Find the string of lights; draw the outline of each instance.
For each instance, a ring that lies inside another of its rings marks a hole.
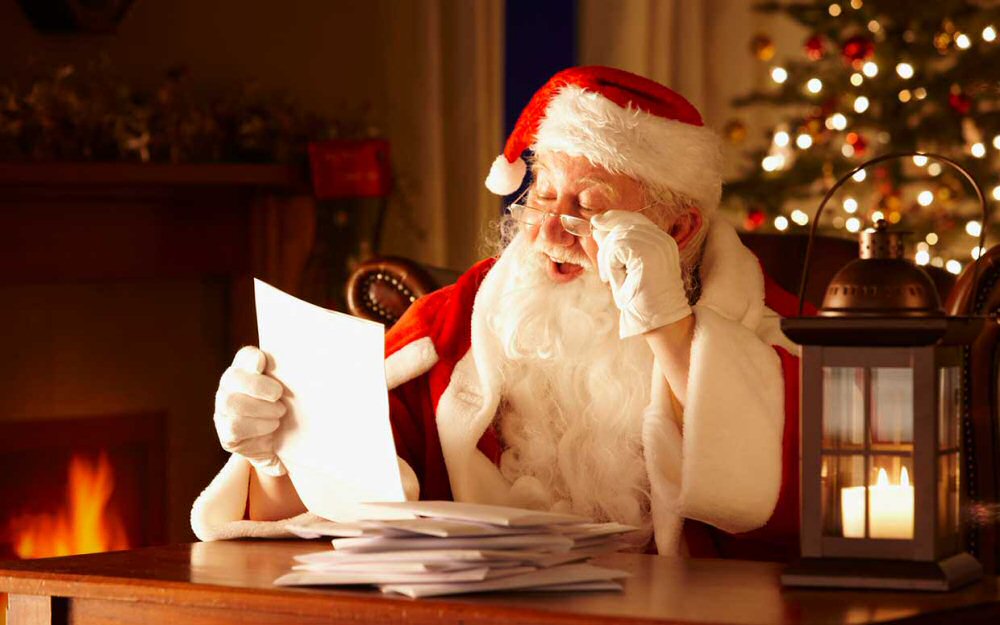
[[[802,47],[780,57],[770,36],[758,33],[751,42],[751,52],[765,67],[769,85],[735,100],[734,105],[751,117],[765,107],[781,112],[781,121],[769,130],[765,145],[745,149],[746,165],[743,175],[726,183],[726,207],[741,217],[745,229],[784,232],[807,228],[818,199],[841,173],[874,156],[893,151],[936,152],[958,161],[987,189],[993,202],[1000,202],[1000,42],[996,26],[1000,23],[1000,3],[995,0],[952,0],[930,3],[903,3],[893,0],[764,2],[755,8],[765,13],[788,15],[810,32]],[[856,233],[882,219],[918,234],[920,241],[909,254],[919,264],[939,266],[956,273],[982,253],[977,241],[982,229],[976,201],[958,178],[927,157],[917,156],[904,163],[887,163],[868,172],[859,171],[836,199],[841,209],[824,216],[820,226],[822,231]],[[730,142],[739,147],[747,138],[746,124],[738,118],[729,122],[724,132]],[[999,231],[990,219],[988,239],[995,239]]]

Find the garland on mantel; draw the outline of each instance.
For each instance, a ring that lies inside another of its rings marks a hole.
[[[378,136],[378,130],[368,120],[371,112],[364,105],[335,119],[302,110],[287,96],[266,92],[253,83],[222,95],[206,96],[194,88],[188,69],[181,67],[170,70],[155,90],[137,89],[114,75],[106,61],[81,70],[69,64],[21,85],[14,81],[0,83],[0,161],[119,161],[176,163],[234,162],[241,163],[306,163],[306,143],[313,140]]]

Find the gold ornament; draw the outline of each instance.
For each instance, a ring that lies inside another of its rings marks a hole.
[[[951,44],[952,39],[951,35],[945,32],[939,32],[934,38],[933,43],[938,52],[943,54],[947,52]]]
[[[776,48],[772,39],[767,34],[756,34],[751,41],[750,46],[752,54],[759,60],[765,62],[769,61],[775,56]]]
[[[822,181],[823,189],[826,190],[830,189],[836,183],[836,178],[834,175],[834,167],[832,161],[826,160],[822,166]]]
[[[745,125],[741,120],[733,119],[726,123],[724,127],[724,134],[726,138],[731,144],[736,145],[742,144],[745,140],[747,136],[747,129]]]

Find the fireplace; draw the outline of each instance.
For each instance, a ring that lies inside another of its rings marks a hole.
[[[46,557],[122,549],[165,542],[165,464],[165,420],[162,412],[98,417],[33,421],[0,424],[0,491],[5,499],[0,511],[0,559]]]
[[[257,276],[294,293],[300,292],[302,271],[313,244],[314,204],[302,172],[293,167],[256,165],[0,164],[0,352],[0,529],[0,560],[29,553],[76,517],[99,528],[99,538],[58,538],[56,548],[108,549],[192,540],[188,518],[191,503],[226,459],[211,426],[214,392],[219,377],[239,345],[255,342],[251,277]]]

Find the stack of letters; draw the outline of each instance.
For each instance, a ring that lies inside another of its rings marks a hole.
[[[628,573],[588,564],[590,557],[618,550],[627,545],[621,537],[636,528],[615,523],[593,523],[578,516],[505,507],[438,501],[365,504],[362,520],[349,523],[319,521],[290,528],[302,538],[332,537],[333,549],[297,556],[293,571],[276,580],[275,584],[291,586],[375,584],[383,591],[417,597],[506,590],[565,591],[622,590],[619,581]]]

